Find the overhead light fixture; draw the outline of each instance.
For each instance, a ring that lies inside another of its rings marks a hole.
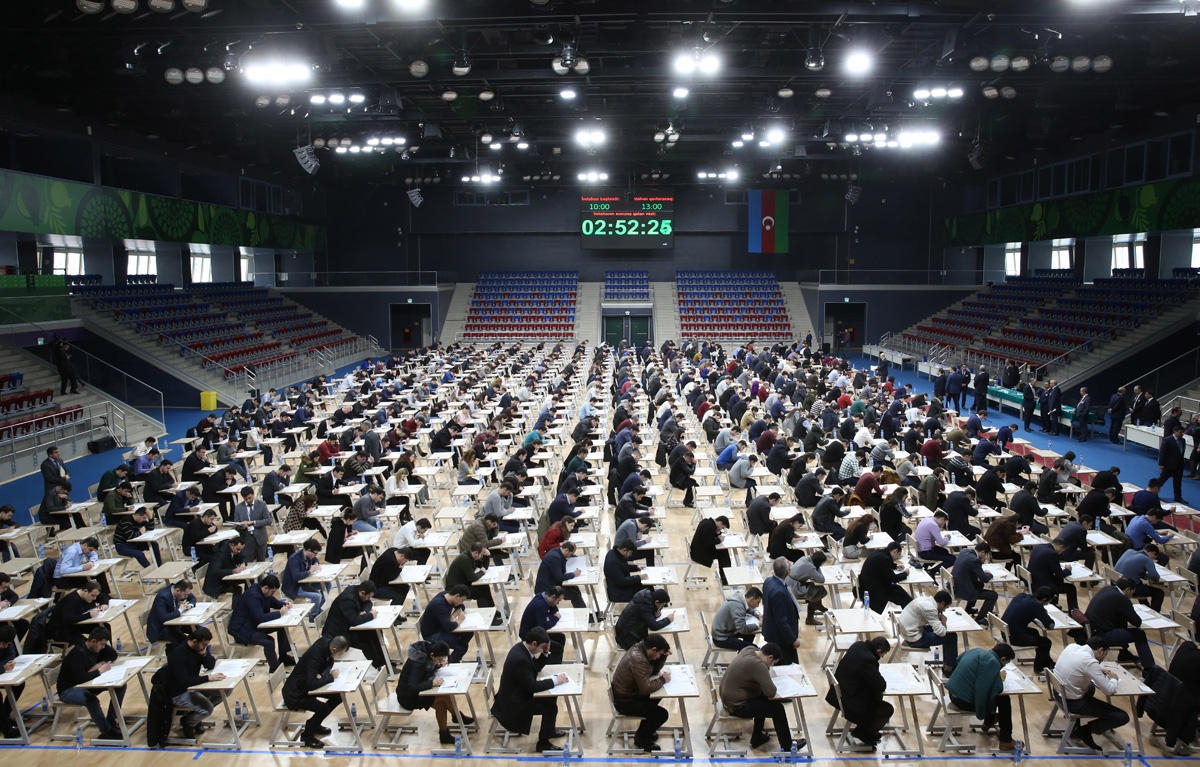
[[[1062,73],[1067,71],[1070,67],[1070,61],[1067,56],[1061,55],[1057,55],[1050,60],[1049,67],[1054,73]]]
[[[226,78],[226,71],[221,67],[214,66],[206,68],[205,72],[205,79],[211,84],[221,84]]]
[[[1088,72],[1091,68],[1091,57],[1084,55],[1080,55],[1073,58],[1071,62],[1071,68],[1073,72],[1080,73]]]
[[[470,73],[472,66],[470,58],[465,50],[460,50],[456,55],[452,63],[451,71],[454,76],[464,76]]]
[[[1194,17],[1200,14],[1200,0],[1180,0],[1182,14],[1187,17]]]
[[[184,76],[187,83],[195,85],[203,83],[205,78],[203,71],[197,67],[188,67],[184,72]]]
[[[930,89],[926,88],[918,88],[913,91],[913,97],[918,100],[923,100],[927,99],[931,97],[931,93]]]
[[[403,12],[411,13],[424,10],[428,3],[428,0],[392,0],[393,5]]]
[[[584,147],[589,149],[597,147],[605,143],[606,139],[606,135],[603,130],[596,128],[580,128],[575,134],[575,139],[577,143]]]
[[[691,75],[698,72],[707,75],[714,75],[720,68],[720,59],[715,53],[697,48],[689,53],[682,53],[677,55],[674,60],[674,68],[677,73],[684,75]]]
[[[768,130],[766,134],[766,139],[772,144],[778,144],[783,142],[786,134],[782,128],[774,127]]]
[[[368,146],[379,146],[381,142],[378,137],[369,137],[366,142]],[[451,157],[453,157],[453,148],[452,150]]]
[[[138,8],[138,4],[137,0],[111,0],[112,11],[123,14],[130,14],[136,12]]]
[[[164,72],[164,78],[166,82],[172,85],[176,85],[181,84],[184,80],[184,74],[182,70],[176,67],[169,67]]]
[[[607,181],[609,177],[607,172],[594,170],[587,171],[582,171],[577,174],[578,181],[593,183],[603,181]]]
[[[1015,99],[1018,91],[1012,86],[1006,85],[1000,88],[1000,93],[1003,98],[1007,100]]]
[[[365,0],[336,0],[337,4],[341,7],[349,9],[354,9],[363,8]]]
[[[677,99],[684,99],[688,97],[689,93],[689,89],[681,86],[674,88],[673,93],[673,97]]]
[[[981,92],[984,97],[988,99],[993,100],[999,97],[999,89],[992,85],[985,85]]]
[[[479,100],[486,102],[490,101],[494,99],[496,94],[493,90],[489,89],[485,89],[480,91],[478,95]]]
[[[742,129],[740,136],[743,141],[750,141],[754,139],[755,135],[754,129],[748,126]]]
[[[522,140],[517,143],[517,149],[524,150],[528,149],[529,145],[527,141]]]
[[[576,98],[577,94],[573,88],[567,87],[560,90],[560,97],[564,100],[572,100]]]
[[[491,150],[497,151],[501,150],[503,146],[503,142],[494,142],[488,145]]]
[[[249,64],[242,70],[248,82],[259,85],[283,86],[307,83],[311,78],[312,70],[310,66],[302,62],[296,61],[291,62],[275,60]]]
[[[209,0],[181,0],[181,4],[186,11],[198,13],[204,13],[208,8],[209,4]]]
[[[274,101],[276,107],[281,107],[279,108],[287,107],[290,103],[290,95],[285,94],[277,95]]]
[[[814,92],[814,96],[818,98],[826,99],[832,96],[832,90],[827,87],[819,87]]]
[[[150,10],[160,13],[169,13],[175,11],[175,0],[148,0],[147,5]]]
[[[318,93],[319,94],[312,94],[309,100],[310,104],[319,106],[325,104],[327,100],[326,96]]]
[[[982,72],[987,70],[989,66],[989,59],[984,56],[974,56],[969,60],[968,65],[971,70],[977,72]]]
[[[1094,72],[1101,73],[1109,72],[1112,68],[1113,64],[1113,60],[1111,56],[1101,54],[1092,59],[1092,68]]]
[[[873,65],[873,60],[871,54],[864,50],[855,50],[848,55],[845,61],[845,66],[847,73],[855,75],[863,75],[870,71]]]
[[[270,96],[261,95],[255,98],[255,106],[259,108],[265,108],[269,106],[271,102]]]
[[[312,146],[317,149],[324,148],[326,139],[319,137],[312,140]]]
[[[785,86],[778,89],[777,94],[780,98],[787,99],[791,99],[794,95],[794,91],[792,88]]]
[[[1009,69],[1011,62],[1010,57],[1005,54],[995,54],[990,61],[990,67],[993,72],[1003,72]]]
[[[335,105],[340,105],[344,104],[346,100],[346,96],[341,93],[335,92],[328,95],[328,103]]]
[[[348,99],[349,103],[357,105],[365,102],[365,95],[359,92],[356,92],[349,95]]]
[[[409,72],[412,77],[420,79],[426,76],[429,71],[429,65],[424,59],[414,59],[409,66]]]
[[[653,136],[653,140],[657,143],[661,143],[665,141],[666,135],[664,131],[658,129]]]
[[[736,149],[744,147],[744,142],[740,139],[736,139],[731,142],[731,146]]]
[[[821,48],[810,47],[807,52],[805,62],[805,68],[810,71],[815,72],[822,71],[825,66],[825,59]]]
[[[1030,57],[1025,55],[1017,55],[1012,57],[1011,63],[1010,65],[1013,72],[1023,72],[1029,70],[1032,65],[1032,61]]]
[[[98,14],[103,12],[105,8],[105,4],[100,0],[76,0],[76,6],[79,11],[88,14]]]
[[[586,58],[581,57],[575,62],[574,69],[575,73],[582,76],[587,75],[590,71],[590,64]]]
[[[452,102],[457,100],[458,96],[457,92],[451,89],[447,89],[442,92],[441,96],[442,100],[448,102]]]

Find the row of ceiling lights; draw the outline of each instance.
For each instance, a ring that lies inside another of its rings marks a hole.
[[[76,6],[79,11],[88,14],[100,14],[106,9],[106,3],[101,0],[76,0]],[[139,0],[111,0],[111,8],[115,13],[130,14],[137,12],[139,8]],[[176,0],[147,0],[147,6],[149,10],[161,13],[170,13],[175,11],[177,5]],[[209,0],[180,0],[180,4],[185,11],[200,13],[208,10]]]
[[[1111,71],[1114,62],[1111,56],[1102,53],[1093,58],[1086,55],[1078,55],[1071,57],[1064,55],[1055,55],[1044,60],[1051,71],[1061,73],[1069,70],[1078,73],[1088,72],[1105,73]],[[1022,54],[1010,56],[1004,53],[998,53],[990,57],[980,55],[972,57],[968,63],[970,70],[977,72],[991,71],[1001,73],[1010,70],[1017,72],[1025,72],[1032,68],[1035,61],[1034,57]]]

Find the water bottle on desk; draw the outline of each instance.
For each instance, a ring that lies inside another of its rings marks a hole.
[[[870,607],[870,597],[868,592],[864,590],[862,598],[863,603],[864,613],[869,613],[871,608]]]
[[[935,666],[940,665],[941,663],[941,659],[940,646],[933,646],[933,662]]]

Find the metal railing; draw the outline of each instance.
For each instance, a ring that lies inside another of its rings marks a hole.
[[[1185,387],[1200,379],[1200,346],[1180,354],[1155,368],[1123,384],[1130,393],[1135,384],[1139,385],[1145,390],[1165,395],[1159,398],[1163,406],[1163,413],[1167,412],[1176,405],[1183,407],[1186,413],[1200,412],[1200,402],[1190,397],[1176,396],[1166,399],[1169,393]]]
[[[45,449],[52,444],[62,445],[70,442],[76,455],[81,452],[77,447],[80,440],[86,442],[98,435],[111,436],[121,444],[129,445],[125,411],[110,401],[81,406],[84,414],[74,421],[38,430],[0,442],[0,461],[8,461],[15,475],[20,470],[19,462],[29,459],[29,471],[36,471],[45,456]]]
[[[140,411],[165,433],[165,412],[163,392],[144,381],[133,376],[79,347],[68,342],[76,377],[87,386],[111,399],[116,399],[127,405]],[[0,313],[36,329],[52,338],[56,335],[55,331],[23,317],[6,305],[0,304]],[[118,406],[113,405],[123,424],[126,413]]]
[[[436,286],[438,282],[438,271],[327,271],[313,273],[311,282],[313,287],[395,286]],[[280,287],[300,286],[300,280],[293,282],[289,279],[288,283]]]
[[[983,286],[995,274],[978,269],[919,269],[907,270],[846,268],[848,269],[824,269],[813,272],[798,272],[797,277],[800,282],[810,281],[813,276],[818,284],[844,285],[849,284],[882,285],[949,285],[969,287]]]

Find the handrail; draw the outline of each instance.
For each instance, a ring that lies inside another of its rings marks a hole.
[[[52,444],[62,443],[65,438],[76,442],[81,435],[72,428],[84,423],[93,422],[83,434],[88,435],[101,428],[117,439],[119,434],[113,424],[120,421],[120,432],[119,437],[121,444],[129,444],[124,411],[109,400],[100,402],[82,405],[83,416],[76,421],[39,430],[0,443],[0,460],[7,460],[15,473],[17,469],[18,460],[26,454],[30,454],[32,458],[30,466],[31,470],[36,470],[42,458],[44,448]],[[16,445],[22,441],[31,441],[30,445],[18,450]],[[62,429],[73,429],[69,436],[62,433]],[[94,423],[97,419],[101,420],[99,425]]]
[[[1121,385],[1127,388],[1127,389],[1147,378],[1156,374],[1164,368],[1173,364],[1190,355],[1196,355],[1200,350],[1200,346],[1184,352],[1152,369]]]
[[[144,381],[133,376],[68,341],[68,345],[73,352],[77,352],[91,365],[98,365],[112,371],[117,377],[133,381],[146,389],[152,400],[157,395],[157,403],[158,419],[151,417],[164,432],[166,431],[165,416],[164,396],[162,391]],[[52,338],[57,335],[56,331],[45,327],[36,322],[28,320],[22,317],[7,306],[0,305],[0,310],[25,324],[35,328],[45,333]],[[97,386],[93,381],[94,376],[85,376],[87,385],[113,399],[118,398]],[[127,396],[120,399],[131,407],[142,409],[138,406],[130,403]],[[149,407],[153,408],[155,404],[151,403]],[[128,385],[125,392],[128,396]]]

